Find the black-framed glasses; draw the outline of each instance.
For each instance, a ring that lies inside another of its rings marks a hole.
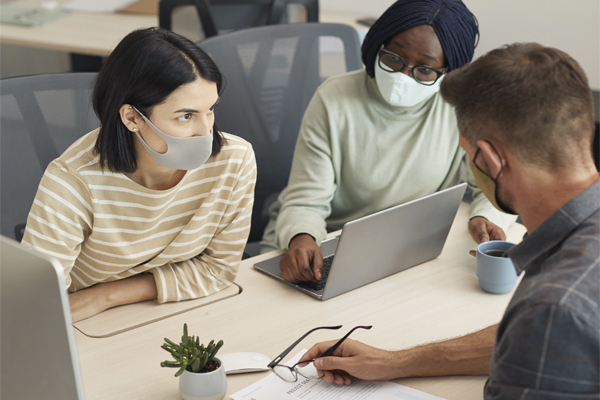
[[[307,336],[314,331],[321,329],[328,329],[335,330],[340,329],[342,325],[337,326],[325,327],[318,327],[311,330],[302,336],[283,352],[267,365],[278,377],[287,382],[296,382],[298,379],[298,374],[308,379],[315,379],[321,377],[315,368],[309,366],[315,359],[303,361],[295,364],[293,366],[281,365],[279,363],[287,354]],[[324,357],[331,356],[335,351],[353,331],[360,328],[365,329],[371,329],[373,326],[356,326],[322,354],[318,357]]]
[[[418,82],[424,85],[429,86],[435,84],[438,79],[447,72],[447,68],[441,71],[425,65],[416,65],[412,67],[408,67],[411,76]],[[391,73],[400,72],[407,68],[407,62],[401,57],[395,53],[394,53],[385,49],[383,44],[379,51],[379,67],[385,71]]]

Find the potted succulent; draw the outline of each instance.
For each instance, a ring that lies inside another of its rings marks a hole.
[[[222,339],[216,345],[212,339],[206,347],[201,344],[198,337],[188,335],[187,324],[184,324],[183,335],[179,344],[165,338],[165,342],[161,347],[172,355],[175,361],[161,361],[161,367],[179,368],[174,377],[179,377],[179,387],[181,396],[185,400],[221,400],[225,395],[227,388],[225,371],[220,360],[214,356],[223,345]]]

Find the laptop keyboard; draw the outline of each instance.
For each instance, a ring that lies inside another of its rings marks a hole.
[[[320,290],[324,288],[332,265],[333,255],[323,259],[323,263],[322,278],[318,281],[314,281],[316,282],[311,281],[299,282],[298,285],[305,288],[316,291]],[[313,269],[313,265],[310,265],[311,269]]]

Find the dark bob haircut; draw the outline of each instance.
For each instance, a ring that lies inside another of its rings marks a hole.
[[[368,75],[374,78],[374,68],[377,55],[381,45],[386,43],[394,36],[413,27],[427,25],[433,28],[441,44],[449,71],[459,68],[471,61],[479,38],[478,24],[475,17],[461,0],[398,0],[385,11],[369,30],[362,45],[362,59]]]
[[[154,106],[162,102],[173,92],[181,86],[192,82],[199,78],[216,83],[218,92],[221,93],[223,78],[218,68],[211,58],[195,44],[182,36],[161,28],[148,28],[134,31],[129,34],[120,42],[107,59],[97,77],[92,97],[93,108],[101,123],[99,134],[95,146],[95,151],[99,154],[101,168],[107,167],[110,171],[123,173],[134,172],[137,168],[133,135],[122,122],[119,110],[123,104],[131,104],[149,118]],[[213,130],[213,156],[220,152],[224,139],[220,131],[214,125]]]

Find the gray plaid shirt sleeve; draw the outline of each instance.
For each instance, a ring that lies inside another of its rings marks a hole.
[[[600,183],[596,182],[557,211],[532,232],[524,238],[523,242],[510,250],[509,255],[518,273],[525,274],[514,294],[500,323],[490,365],[490,375],[484,391],[486,400],[508,399],[521,400],[565,400],[600,399]]]
[[[486,387],[486,400],[499,399],[525,399],[529,400],[548,399],[598,399],[599,377],[589,373],[597,370],[598,357],[593,355],[598,353],[598,333],[594,331],[595,324],[585,315],[573,310],[553,304],[538,304],[530,307],[515,307],[514,312],[508,319],[509,323],[499,328],[504,330],[498,334],[503,338],[495,345],[493,371],[494,379]]]

